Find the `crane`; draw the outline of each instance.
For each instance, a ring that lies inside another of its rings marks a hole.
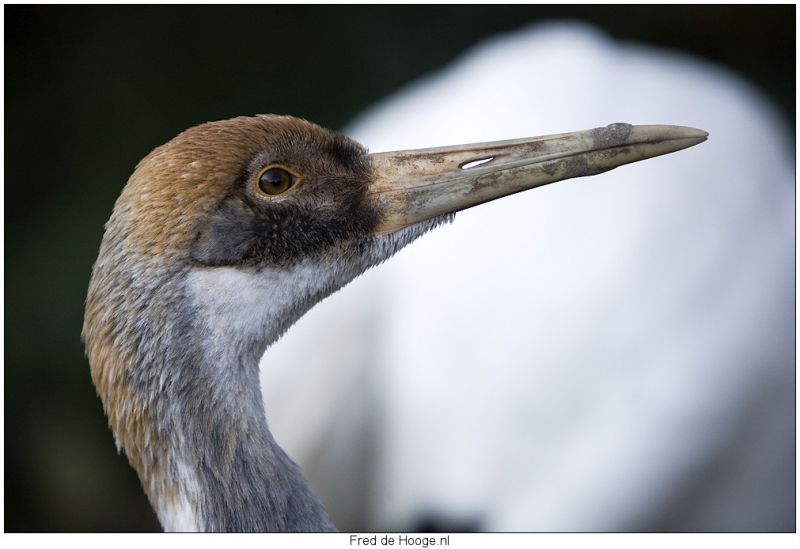
[[[618,124],[590,130],[535,138],[373,154],[354,141],[306,121],[288,116],[262,115],[207,123],[187,130],[140,161],[115,204],[102,241],[89,286],[82,334],[95,384],[119,448],[125,452],[165,530],[197,531],[332,531],[334,525],[300,471],[273,438],[267,425],[259,382],[259,361],[265,349],[282,335],[310,307],[434,227],[452,219],[454,212],[510,194],[564,179],[600,173],[620,165],[690,147],[705,140],[708,133],[693,128]]]

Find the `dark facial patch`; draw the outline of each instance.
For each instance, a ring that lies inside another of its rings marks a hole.
[[[362,147],[343,136],[331,132],[322,139],[299,142],[289,139],[269,150],[260,151],[245,170],[241,180],[234,184],[231,192],[218,206],[211,216],[200,224],[198,233],[191,248],[191,257],[202,264],[211,266],[234,265],[257,266],[261,265],[284,266],[310,256],[316,256],[330,249],[353,245],[370,235],[378,220],[376,211],[363,200],[371,178],[371,167],[366,152]],[[300,173],[302,180],[277,200],[255,191],[254,180],[263,165],[274,161],[283,163]]]

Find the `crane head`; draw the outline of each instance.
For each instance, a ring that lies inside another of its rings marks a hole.
[[[383,255],[423,231],[457,211],[513,193],[568,178],[597,174],[627,163],[679,150],[704,141],[705,131],[673,126],[634,126],[623,124],[552,136],[449,147],[371,154],[357,142],[301,119],[284,116],[261,115],[208,123],[189,129],[147,156],[138,166],[117,203],[111,222],[127,220],[126,243],[142,252],[195,266],[285,267],[312,258],[324,265],[366,253],[373,261],[387,258]]]

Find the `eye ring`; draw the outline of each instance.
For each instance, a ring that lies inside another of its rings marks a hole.
[[[269,164],[261,169],[258,173],[255,179],[255,183],[256,187],[261,194],[267,196],[274,196],[282,194],[294,187],[303,177],[283,164]]]

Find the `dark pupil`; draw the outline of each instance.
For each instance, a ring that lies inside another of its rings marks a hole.
[[[291,175],[283,169],[273,168],[264,172],[261,176],[259,182],[261,189],[266,193],[273,194],[285,191],[291,184]]]

